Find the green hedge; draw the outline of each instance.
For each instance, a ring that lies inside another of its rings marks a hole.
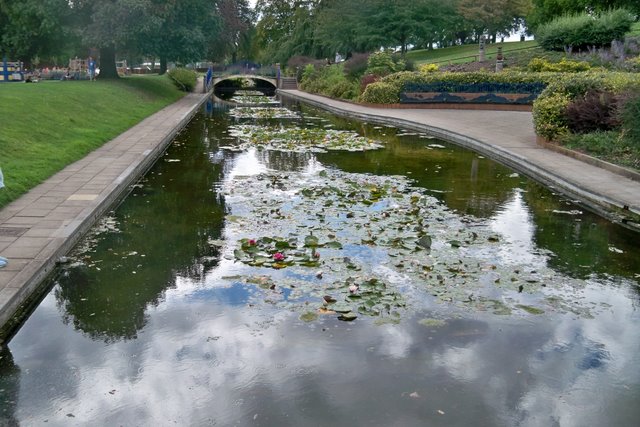
[[[598,47],[607,46],[614,40],[622,40],[624,36],[631,28],[634,18],[630,12],[624,9],[615,9],[596,16],[586,13],[571,15],[564,15],[538,27],[535,32],[536,39],[545,50],[563,50],[568,47],[576,49],[582,49],[594,46]]]
[[[192,92],[196,86],[197,80],[197,75],[195,71],[184,68],[174,68],[169,71],[168,75],[177,87],[181,90],[187,92]]]
[[[617,95],[640,90],[640,74],[634,73],[590,72],[584,73],[558,75],[556,79],[550,82],[546,88],[533,104],[533,114],[535,129],[537,134],[549,140],[562,140],[569,132],[566,110],[568,105],[574,100],[580,97],[584,97],[588,92],[608,92]]]

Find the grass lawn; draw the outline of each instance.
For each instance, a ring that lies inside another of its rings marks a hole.
[[[475,61],[480,47],[476,44],[472,44],[431,50],[416,50],[407,52],[407,58],[413,60],[418,66],[427,63],[462,63]],[[485,48],[487,59],[491,58],[495,58],[498,47],[502,47],[505,54],[520,50],[533,48],[538,46],[537,41],[525,41],[523,42],[510,42],[491,44],[487,44]]]
[[[6,188],[0,189],[0,209],[69,164],[79,159],[157,111],[181,98],[185,94],[177,89],[166,76],[126,77],[116,81],[45,81],[33,84],[19,83],[0,83],[0,167],[4,174]]]

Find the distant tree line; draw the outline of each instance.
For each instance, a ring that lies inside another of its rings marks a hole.
[[[91,50],[99,50],[101,77],[117,77],[115,64],[116,58],[159,58],[162,72],[166,71],[167,62],[187,63],[202,60],[223,60],[240,56],[250,56],[253,24],[255,17],[247,0],[0,0],[0,54],[36,67],[40,62],[64,65],[67,59],[75,56],[86,57]]]
[[[625,7],[636,13],[640,13],[640,0],[396,0],[258,0],[256,6],[258,21],[256,27],[256,41],[262,61],[285,62],[288,58],[299,55],[320,58],[332,58],[336,52],[346,55],[356,52],[366,52],[381,48],[393,48],[404,52],[410,47],[427,49],[476,42],[484,35],[489,43],[520,30],[529,32],[535,27],[565,13],[606,10],[615,7]]]
[[[99,50],[102,77],[116,77],[115,58],[159,58],[163,73],[168,62],[187,63],[200,60],[224,61],[255,60],[265,63],[285,62],[292,56],[300,55],[331,59],[337,51],[344,55],[375,50],[382,47],[398,49],[404,53],[408,48],[429,48],[476,42],[484,35],[491,41],[524,28],[530,30],[564,13],[606,10],[615,7],[624,7],[640,15],[640,0],[328,0],[257,0],[255,9],[251,8],[248,0],[0,0],[0,54],[38,66],[38,62],[64,64],[69,57],[86,57],[91,49]]]

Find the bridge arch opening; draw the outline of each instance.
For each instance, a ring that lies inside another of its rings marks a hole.
[[[277,83],[276,79],[266,77],[250,75],[233,75],[235,76],[230,76],[215,78],[213,84],[214,94],[222,99],[230,99],[236,92],[241,90],[246,91],[258,91],[262,93],[266,96],[274,96],[277,88]]]

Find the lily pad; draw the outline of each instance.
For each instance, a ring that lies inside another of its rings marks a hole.
[[[293,119],[301,117],[297,113],[286,108],[276,107],[236,107],[229,112],[229,115],[236,118],[245,119]],[[272,100],[267,97],[257,96],[255,97],[236,97],[234,102],[243,103],[251,103],[255,104],[272,103]]]
[[[431,327],[441,327],[447,324],[444,320],[432,318],[426,318],[421,320],[418,323],[424,326]]]
[[[540,315],[545,313],[545,311],[541,309],[532,306],[524,305],[518,304],[520,305],[516,305],[516,307],[527,312],[527,313],[536,315]]]
[[[351,321],[355,320],[358,316],[355,313],[351,312],[346,312],[348,313],[344,313],[339,316],[338,317],[339,320],[346,321]]]
[[[339,302],[334,304],[330,308],[338,313],[348,313],[352,311],[352,309],[351,305],[344,303]]]
[[[241,140],[240,149],[245,149],[251,147],[257,147],[272,150],[298,152],[325,152],[329,150],[356,151],[375,150],[383,147],[382,143],[360,136],[354,132],[320,128],[278,127],[269,127],[253,125],[234,125],[229,128],[229,134]]]
[[[307,311],[300,315],[300,320],[304,321],[305,322],[312,322],[317,320],[319,316],[318,313],[311,311]]]

